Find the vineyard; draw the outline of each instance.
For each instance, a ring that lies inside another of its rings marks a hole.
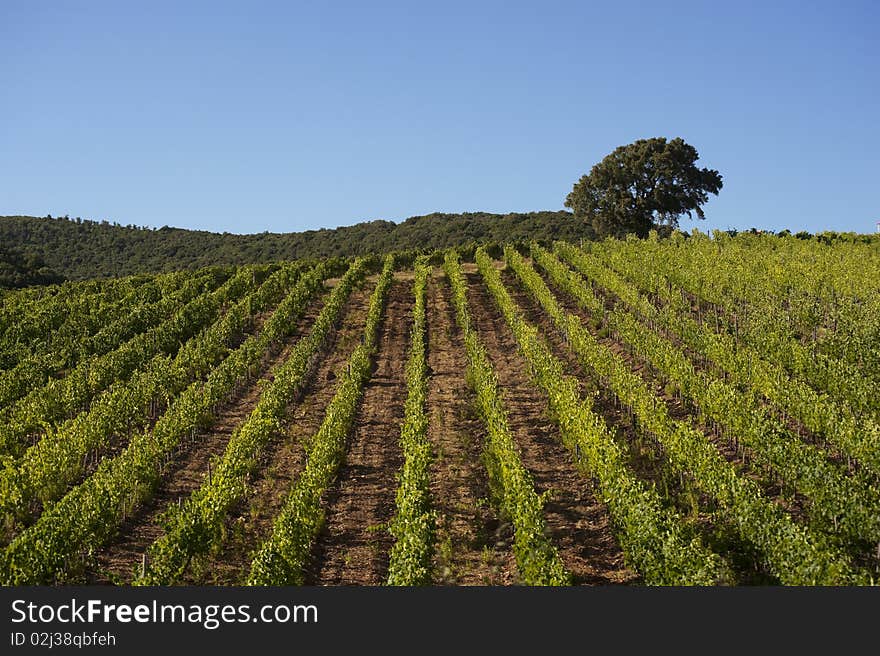
[[[8,291],[0,299],[0,583],[7,585],[825,585],[875,585],[880,572],[880,242],[697,232],[658,238],[495,246],[417,254],[300,260],[74,282]]]

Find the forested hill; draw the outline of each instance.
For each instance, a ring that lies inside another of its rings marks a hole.
[[[17,261],[38,263],[44,270],[71,280],[159,272],[210,265],[242,264],[315,257],[344,256],[404,250],[441,248],[475,243],[562,239],[574,241],[592,236],[592,228],[574,219],[570,212],[541,212],[502,214],[477,213],[447,214],[438,213],[412,217],[400,223],[379,220],[338,228],[286,233],[263,233],[243,235],[171,228],[146,228],[80,219],[18,216],[0,216],[0,241],[6,254]],[[11,286],[10,281],[0,281],[0,286]]]
[[[34,256],[26,257],[21,251],[8,247],[4,241],[0,241],[0,288],[17,288],[35,285],[44,285],[62,282],[63,278],[55,272],[48,268],[39,258]]]

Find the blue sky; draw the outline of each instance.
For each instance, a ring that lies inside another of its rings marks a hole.
[[[164,225],[238,233],[295,231],[439,212],[560,210],[574,182],[617,146],[653,136],[681,137],[700,151],[699,165],[720,170],[725,187],[705,205],[707,221],[682,220],[681,227],[873,232],[880,215],[880,5],[873,2],[453,2],[25,2],[0,0],[0,214],[64,215],[157,227]]]

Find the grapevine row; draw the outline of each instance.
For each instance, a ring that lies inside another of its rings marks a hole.
[[[431,446],[427,436],[428,420],[426,405],[428,387],[426,349],[426,289],[431,268],[426,259],[418,259],[415,266],[413,322],[410,355],[406,370],[408,392],[400,438],[404,461],[400,474],[400,482],[396,496],[397,511],[389,529],[396,540],[391,550],[387,585],[425,585],[430,583],[435,527],[435,517],[432,511],[430,488],[430,465],[432,458]]]
[[[274,521],[270,536],[263,542],[253,559],[247,581],[248,585],[303,585],[303,569],[307,563],[314,540],[323,525],[324,515],[321,498],[335,477],[346,451],[346,438],[354,423],[356,408],[371,372],[372,358],[376,350],[378,330],[385,306],[387,291],[393,279],[394,255],[387,255],[382,272],[371,298],[362,340],[350,357],[347,370],[342,373],[333,398],[327,408],[321,426],[308,442],[307,461],[304,469],[296,481]]]
[[[732,318],[735,336],[773,364],[780,382],[784,385],[789,377],[782,373],[785,369],[792,374],[791,382],[826,392],[846,409],[841,415],[853,414],[857,421],[869,412],[875,424],[880,418],[880,401],[875,392],[880,376],[880,345],[876,337],[880,332],[880,295],[877,291],[867,292],[861,299],[844,304],[841,296],[836,297],[841,304],[839,312],[845,314],[834,320],[840,324],[834,331],[834,339],[846,344],[845,352],[836,356],[824,353],[816,342],[804,342],[795,334],[785,313],[780,309],[784,304],[793,309],[813,308],[814,298],[775,299],[768,286],[763,286],[764,293],[753,298],[751,304],[727,296],[723,286],[714,294],[708,291],[719,284],[713,278],[722,275],[726,269],[702,262],[704,266],[694,271],[679,267],[672,272],[661,256],[663,250],[658,248],[651,258],[652,265],[666,270],[669,280],[633,265],[630,257],[612,257],[601,249],[595,249],[598,255],[613,261],[613,266],[671,303],[681,306],[681,290],[685,289],[700,299],[713,304],[717,323],[719,308]],[[760,263],[764,269],[740,278],[752,282],[766,279],[766,264]],[[855,270],[865,269],[863,263],[840,268],[849,275]],[[721,278],[735,283],[737,276]],[[673,257],[680,258],[684,253],[679,249]],[[830,417],[826,424],[830,427],[836,424]],[[718,253],[726,252],[719,247]]]
[[[534,380],[547,395],[553,418],[559,427],[564,444],[572,453],[579,468],[597,481],[601,498],[608,507],[616,527],[620,543],[629,562],[649,585],[711,585],[733,582],[734,576],[723,559],[703,545],[699,538],[688,533],[681,518],[665,507],[655,488],[637,479],[626,465],[627,458],[605,422],[593,411],[589,400],[579,397],[577,380],[565,374],[562,362],[555,357],[535,327],[527,323],[502,283],[500,276],[484,251],[477,251],[477,263],[488,287],[517,341],[520,351],[529,364]]]
[[[743,538],[752,543],[762,552],[769,568],[784,584],[804,585],[819,584],[839,584],[853,580],[853,569],[845,556],[822,542],[763,495],[759,487],[751,480],[737,476],[734,467],[723,458],[706,436],[685,422],[673,420],[661,400],[656,397],[638,375],[630,371],[622,359],[600,343],[585,329],[577,318],[564,312],[540,276],[530,267],[521,267],[517,273],[528,291],[550,316],[586,368],[596,372],[622,402],[632,410],[646,431],[654,435],[662,445],[672,465],[684,475],[690,475],[702,490],[717,500],[727,511]]]
[[[520,573],[526,585],[569,585],[571,579],[555,548],[547,536],[541,499],[535,491],[531,476],[522,463],[509,426],[493,368],[476,332],[472,327],[466,296],[466,283],[461,270],[457,254],[450,250],[445,257],[445,270],[452,288],[452,299],[458,323],[463,333],[468,361],[467,378],[477,398],[477,405],[488,432],[486,444],[486,461],[490,479],[495,482],[494,488],[500,491],[499,504],[503,513],[510,517],[514,527],[514,552]]]
[[[684,341],[693,350],[708,358],[723,370],[734,384],[752,387],[775,403],[787,413],[796,418],[809,430],[819,434],[873,472],[875,476],[880,476],[880,424],[867,417],[857,417],[826,395],[819,394],[808,385],[787,375],[780,366],[765,358],[749,347],[736,343],[733,337],[724,333],[717,333],[679,312],[669,305],[660,310],[610,270],[598,265],[583,253],[568,245],[559,242],[556,250],[582,273],[594,279],[602,286],[617,295],[626,305],[651,321],[655,321]]]
[[[242,382],[251,377],[269,347],[290,333],[291,325],[303,314],[308,303],[321,287],[321,280],[328,271],[326,266],[319,264],[313,271],[303,275],[294,288],[265,323],[259,335],[251,335],[210,373],[204,382],[194,382],[174,400],[152,429],[137,435],[118,457],[101,460],[96,471],[40,516],[36,523],[24,530],[0,555],[0,583],[7,585],[40,584],[63,580],[65,572],[81,555],[93,553],[111,537],[127,514],[152,495],[167,465],[178,448],[200,428],[209,426],[213,421],[216,406],[225,400]]]
[[[824,452],[795,438],[778,422],[770,418],[753,396],[741,392],[726,382],[696,371],[685,355],[668,341],[638,322],[630,315],[619,310],[606,314],[606,324],[640,357],[652,364],[710,419],[726,427],[737,440],[750,448],[758,461],[774,469],[783,480],[811,500],[810,508],[818,524],[827,530],[841,531],[849,537],[875,544],[880,538],[880,495],[870,484],[855,477],[847,477],[842,469],[828,460]],[[566,267],[548,252],[535,245],[532,250],[535,260],[549,275],[556,285],[568,293],[583,307],[589,310],[599,302],[580,277]]]
[[[8,461],[0,472],[0,515],[21,520],[27,516],[35,500],[47,504],[57,499],[71,482],[81,475],[89,455],[105,445],[111,435],[128,435],[132,426],[146,419],[150,404],[156,399],[170,400],[190,384],[204,375],[225,356],[233,341],[246,327],[250,321],[251,313],[279,300],[286,288],[288,271],[281,270],[265,284],[266,293],[259,294],[257,303],[246,297],[229,313],[181,347],[175,358],[159,355],[127,381],[117,382],[99,396],[87,411],[56,427],[51,427],[43,438],[25,451],[21,458]]]
[[[161,360],[176,351],[184,341],[216,319],[225,303],[236,300],[252,289],[255,283],[255,271],[244,268],[213,292],[202,294],[181,308],[170,318],[151,330],[140,334],[109,353],[82,361],[63,378],[53,380],[41,387],[34,389],[7,410],[0,428],[0,453],[19,458],[26,447],[25,439],[35,432],[45,428],[51,438],[54,421],[63,418],[75,418],[97,395],[113,395],[110,385],[123,383],[133,372],[158,364],[161,373]]]
[[[248,473],[256,468],[261,454],[273,435],[280,429],[287,407],[304,387],[330,334],[352,290],[364,277],[366,266],[365,259],[357,259],[333,290],[308,335],[299,340],[284,363],[273,372],[274,378],[263,390],[256,406],[247,419],[236,428],[212,474],[168,519],[165,533],[149,548],[149,567],[133,582],[138,585],[168,585],[178,580],[194,556],[207,552],[216,541],[222,538],[222,529],[228,512],[247,492]]]
[[[92,308],[91,318],[101,326],[94,334],[85,333],[75,325],[66,331],[55,331],[51,341],[46,343],[45,349],[37,349],[22,359],[12,368],[0,374],[0,407],[6,407],[33,389],[46,384],[54,373],[71,369],[84,357],[103,354],[116,349],[135,335],[152,327],[169,317],[171,313],[206,291],[206,283],[211,283],[213,278],[206,276],[190,276],[179,281],[179,286],[164,291],[160,285],[144,285],[137,289],[121,303],[117,311],[122,317],[99,307]],[[213,288],[208,285],[207,292]]]
[[[268,319],[259,335],[251,335],[227,358],[212,370],[205,382],[195,382],[176,398],[150,431],[139,433],[119,456],[102,460],[96,471],[40,516],[36,523],[20,533],[0,556],[0,572],[6,573],[0,582],[7,585],[39,584],[62,580],[66,570],[79,554],[88,554],[98,548],[112,535],[126,515],[140,503],[150,498],[168,463],[186,438],[194,436],[197,429],[212,424],[215,407],[230,395],[240,383],[249,377],[270,345],[288,333],[290,324],[302,315],[307,304],[319,289],[323,267],[319,265],[314,272],[304,275],[293,290]]]
[[[0,315],[0,368],[9,369],[22,359],[35,352],[49,350],[59,333],[92,332],[102,326],[99,320],[102,314],[124,310],[126,297],[133,293],[137,294],[145,283],[156,282],[163,286],[190,275],[186,273],[176,273],[159,276],[136,276],[117,279],[68,283],[48,287],[56,293],[47,293],[34,299],[18,296],[5,300]],[[212,268],[194,273],[210,279],[215,287],[227,278],[232,269]]]

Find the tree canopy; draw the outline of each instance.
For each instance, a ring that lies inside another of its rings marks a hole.
[[[701,220],[705,218],[701,205],[708,201],[708,193],[717,194],[722,187],[722,178],[717,170],[696,167],[695,163],[699,156],[695,148],[679,137],[668,141],[663,136],[649,139],[642,139],[616,149],[592,168],[589,174],[581,177],[566,198],[565,205],[573,210],[575,217],[591,225],[597,237],[613,236],[622,237],[631,232],[645,238],[651,229],[666,226],[670,229],[677,228],[679,217],[686,213],[690,219],[694,211]]]
[[[48,267],[38,254],[32,253],[26,255],[16,249],[8,247],[4,243],[0,243],[0,288],[18,288],[33,285],[45,285],[63,282],[64,278]]]
[[[576,241],[593,238],[590,226],[574,220],[570,211],[542,211],[524,213],[496,214],[473,212],[458,214],[437,213],[411,217],[399,223],[383,220],[367,221],[337,228],[283,233],[236,234],[186,230],[166,226],[161,228],[141,228],[85,219],[15,216],[0,216],[0,287],[29,284],[18,272],[26,263],[37,274],[45,266],[69,280],[150,273],[215,265],[227,265],[418,250],[422,251],[506,242],[526,243],[533,240],[548,244],[554,240]],[[4,255],[4,248],[14,249],[14,255]],[[4,270],[4,263],[9,263],[10,272]]]

